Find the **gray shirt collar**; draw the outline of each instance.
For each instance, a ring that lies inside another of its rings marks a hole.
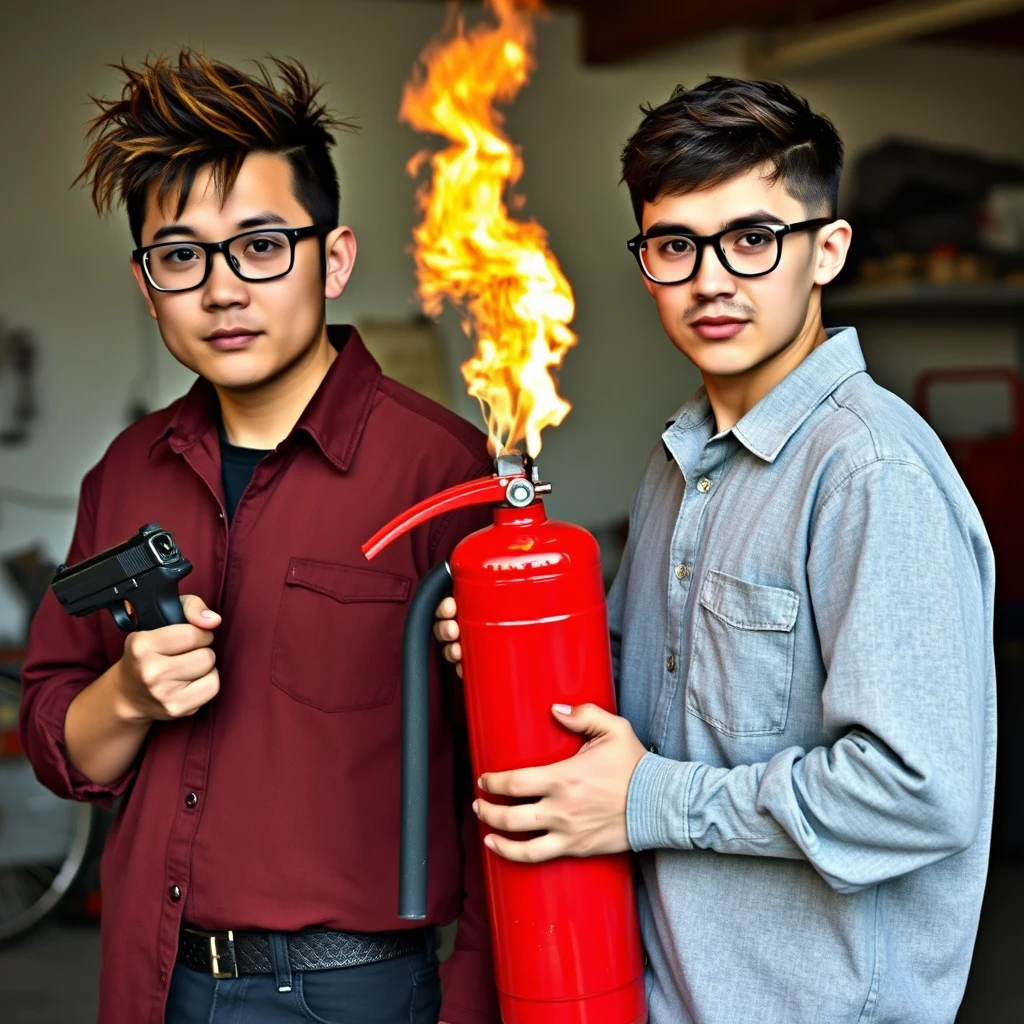
[[[816,348],[728,431],[754,455],[769,463],[774,461],[786,443],[817,406],[847,378],[866,369],[856,330],[849,327],[827,329],[827,341]],[[667,425],[663,438],[668,455],[674,438],[703,426],[708,435],[713,428],[713,415],[706,391],[702,386]]]

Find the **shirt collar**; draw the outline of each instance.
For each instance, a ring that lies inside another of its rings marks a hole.
[[[774,461],[786,443],[817,406],[847,378],[866,369],[856,330],[850,327],[826,329],[827,341],[816,348],[728,431],[754,455],[769,463]],[[713,414],[706,392],[703,386],[666,425],[666,435],[670,430],[676,434],[704,425]],[[667,456],[671,458],[667,443],[663,440]]]
[[[301,415],[290,436],[301,430],[310,436],[324,454],[339,470],[348,471],[368,419],[381,374],[380,367],[366,348],[357,330],[349,325],[328,325],[329,342],[338,350],[338,354],[313,397]],[[215,388],[201,377],[177,405],[170,418],[153,438],[150,451],[162,440],[169,439],[171,450],[181,453],[217,428],[218,404]]]
[[[852,328],[828,328],[826,341],[813,350],[806,358],[739,420],[732,429],[733,434],[751,453],[769,463],[774,462],[784,445],[813,411],[847,378],[866,369],[856,330]]]

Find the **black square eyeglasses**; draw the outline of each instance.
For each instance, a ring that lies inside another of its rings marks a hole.
[[[646,234],[641,233],[627,241],[627,247],[632,252],[645,276],[654,283],[665,285],[681,284],[692,279],[699,272],[705,248],[712,245],[724,267],[732,274],[743,277],[756,277],[771,273],[781,261],[783,238],[790,233],[816,229],[832,222],[832,218],[817,218],[791,224],[755,223],[736,225],[712,235],[704,236],[693,235],[668,227],[656,229]]]
[[[201,287],[208,279],[215,253],[221,253],[236,276],[247,282],[269,281],[286,275],[293,269],[296,243],[305,237],[324,237],[334,228],[329,225],[318,224],[301,227],[266,228],[244,232],[219,242],[183,241],[162,242],[134,249],[132,259],[141,266],[149,283],[155,290],[163,292],[181,292]]]

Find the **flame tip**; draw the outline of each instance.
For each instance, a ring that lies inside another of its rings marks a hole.
[[[503,132],[504,116],[494,103],[512,101],[534,68],[532,16],[545,8],[540,0],[484,0],[499,24],[479,23],[467,30],[462,16],[446,19],[446,37],[437,37],[425,47],[404,90],[399,116],[416,130],[446,137],[450,144],[437,152],[421,151],[406,164],[414,178],[429,163],[431,176],[415,193],[423,219],[413,232],[419,297],[427,314],[438,316],[446,297],[462,312],[461,329],[476,340],[476,354],[461,366],[469,393],[479,401],[493,451],[500,452],[524,442],[531,457],[541,450],[541,430],[561,422],[572,406],[558,395],[551,369],[559,367],[567,350],[578,340],[568,325],[575,313],[571,288],[547,243],[547,232],[536,220],[515,221],[508,214],[523,210],[526,199],[511,187],[521,179],[524,165],[521,150]]]

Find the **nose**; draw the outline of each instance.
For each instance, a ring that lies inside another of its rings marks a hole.
[[[229,254],[217,252],[213,254],[210,272],[203,289],[203,302],[205,308],[225,308],[247,305],[249,296],[246,283],[237,276],[228,264]]]
[[[707,244],[704,248],[698,272],[690,283],[694,296],[703,299],[713,298],[717,296],[736,294],[736,281],[723,263],[713,244]]]

